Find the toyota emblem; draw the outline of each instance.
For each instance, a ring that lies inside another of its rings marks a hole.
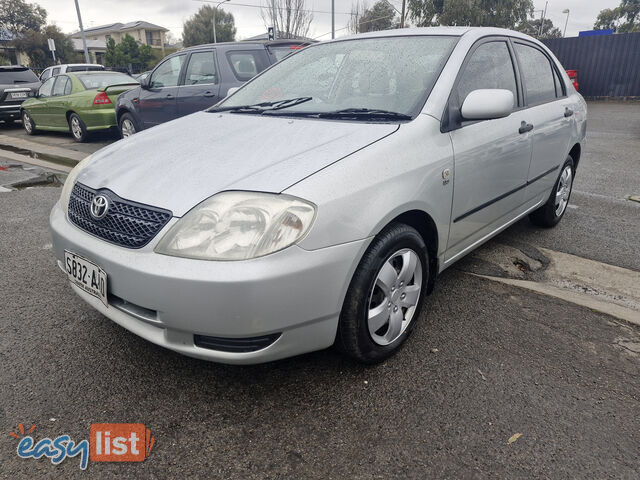
[[[103,195],[98,195],[93,198],[91,203],[90,210],[91,216],[97,220],[104,218],[107,213],[109,206],[109,201],[107,197]]]

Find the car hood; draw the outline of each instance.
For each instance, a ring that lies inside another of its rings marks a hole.
[[[374,124],[289,118],[223,113],[198,112],[192,115],[151,128],[100,150],[78,176],[78,181],[94,189],[107,188],[123,198],[171,210],[175,216],[182,216],[194,206],[212,195],[225,190],[243,190],[280,193],[291,185],[350,154],[396,131],[398,124]]]

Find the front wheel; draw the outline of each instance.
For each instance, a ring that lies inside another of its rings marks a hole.
[[[572,157],[568,156],[563,166],[549,198],[544,205],[529,215],[531,222],[535,225],[548,228],[553,227],[559,223],[565,213],[571,194],[575,169]]]
[[[23,126],[27,135],[35,135],[36,131],[35,123],[33,121],[31,117],[27,111],[23,110],[21,115],[23,124]]]
[[[88,140],[89,133],[87,130],[86,126],[80,117],[76,113],[72,113],[69,117],[69,126],[73,137],[76,142],[82,143]]]
[[[388,358],[398,350],[409,336],[420,314],[429,278],[428,255],[425,242],[416,230],[406,224],[393,224],[384,230],[374,239],[357,268],[346,295],[340,318],[336,340],[336,346],[346,354],[363,363],[376,363]]]

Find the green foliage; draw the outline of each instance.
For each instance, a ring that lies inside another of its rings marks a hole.
[[[419,26],[453,25],[466,26],[487,26],[507,28],[513,29],[517,25],[524,23],[533,13],[533,0],[408,0],[408,13],[412,20]]]
[[[562,38],[562,32],[559,28],[555,27],[550,19],[545,18],[542,27],[542,32],[539,36],[540,31],[541,19],[539,18],[524,22],[516,27],[516,30],[531,36],[538,38]]]
[[[235,40],[236,29],[233,15],[219,8],[215,8],[209,5],[204,5],[194,15],[184,22],[183,29],[183,44],[185,47],[209,43],[213,43],[213,17],[215,9],[216,31],[216,36],[217,42],[226,42]]]
[[[0,0],[0,28],[3,28],[15,34],[30,31],[40,31],[46,23],[47,11],[37,4],[32,4],[22,0]]]
[[[54,65],[53,57],[48,47],[48,38],[54,39],[56,50],[56,59],[61,63],[73,63],[81,61],[81,55],[74,51],[73,44],[70,38],[66,35],[56,25],[50,25],[45,27],[42,31],[28,30],[24,31],[19,37],[13,40],[13,44],[17,50],[26,53],[30,60],[31,64],[39,66]]]
[[[623,33],[640,32],[640,0],[622,0],[620,5],[613,9],[605,9],[600,12],[593,27],[595,29],[613,29],[618,33]]]
[[[107,42],[104,58],[105,66],[112,67],[128,67],[130,64],[139,66],[142,70],[147,69],[154,58],[153,49],[147,44],[139,45],[131,35],[127,34],[118,45],[111,37]]]
[[[358,21],[358,33],[385,30],[394,28],[394,23],[393,21],[396,14],[395,9],[386,0],[379,0],[370,8],[365,9],[364,12]]]
[[[0,66],[10,65],[11,63],[11,62],[8,57],[4,56],[5,55],[0,54]]]

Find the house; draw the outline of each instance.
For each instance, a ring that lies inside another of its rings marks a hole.
[[[12,46],[12,42],[16,37],[16,35],[8,30],[0,28],[0,58],[0,66],[4,63],[29,65],[29,57],[23,52],[19,52]]]
[[[83,29],[89,46],[89,41],[100,42],[105,45],[109,39],[113,38],[116,43],[120,42],[126,34],[130,35],[140,44],[145,44],[162,50],[164,56],[165,33],[169,31],[168,29],[145,21],[136,21],[127,23],[116,23]],[[79,39],[82,48],[82,36],[80,32],[76,32],[71,35],[71,39]]]
[[[92,63],[103,64],[103,58],[106,51],[106,44],[104,40],[95,40],[87,38],[86,42],[91,64]],[[72,43],[75,51],[82,53],[84,52],[83,43],[81,38],[71,38]]]

